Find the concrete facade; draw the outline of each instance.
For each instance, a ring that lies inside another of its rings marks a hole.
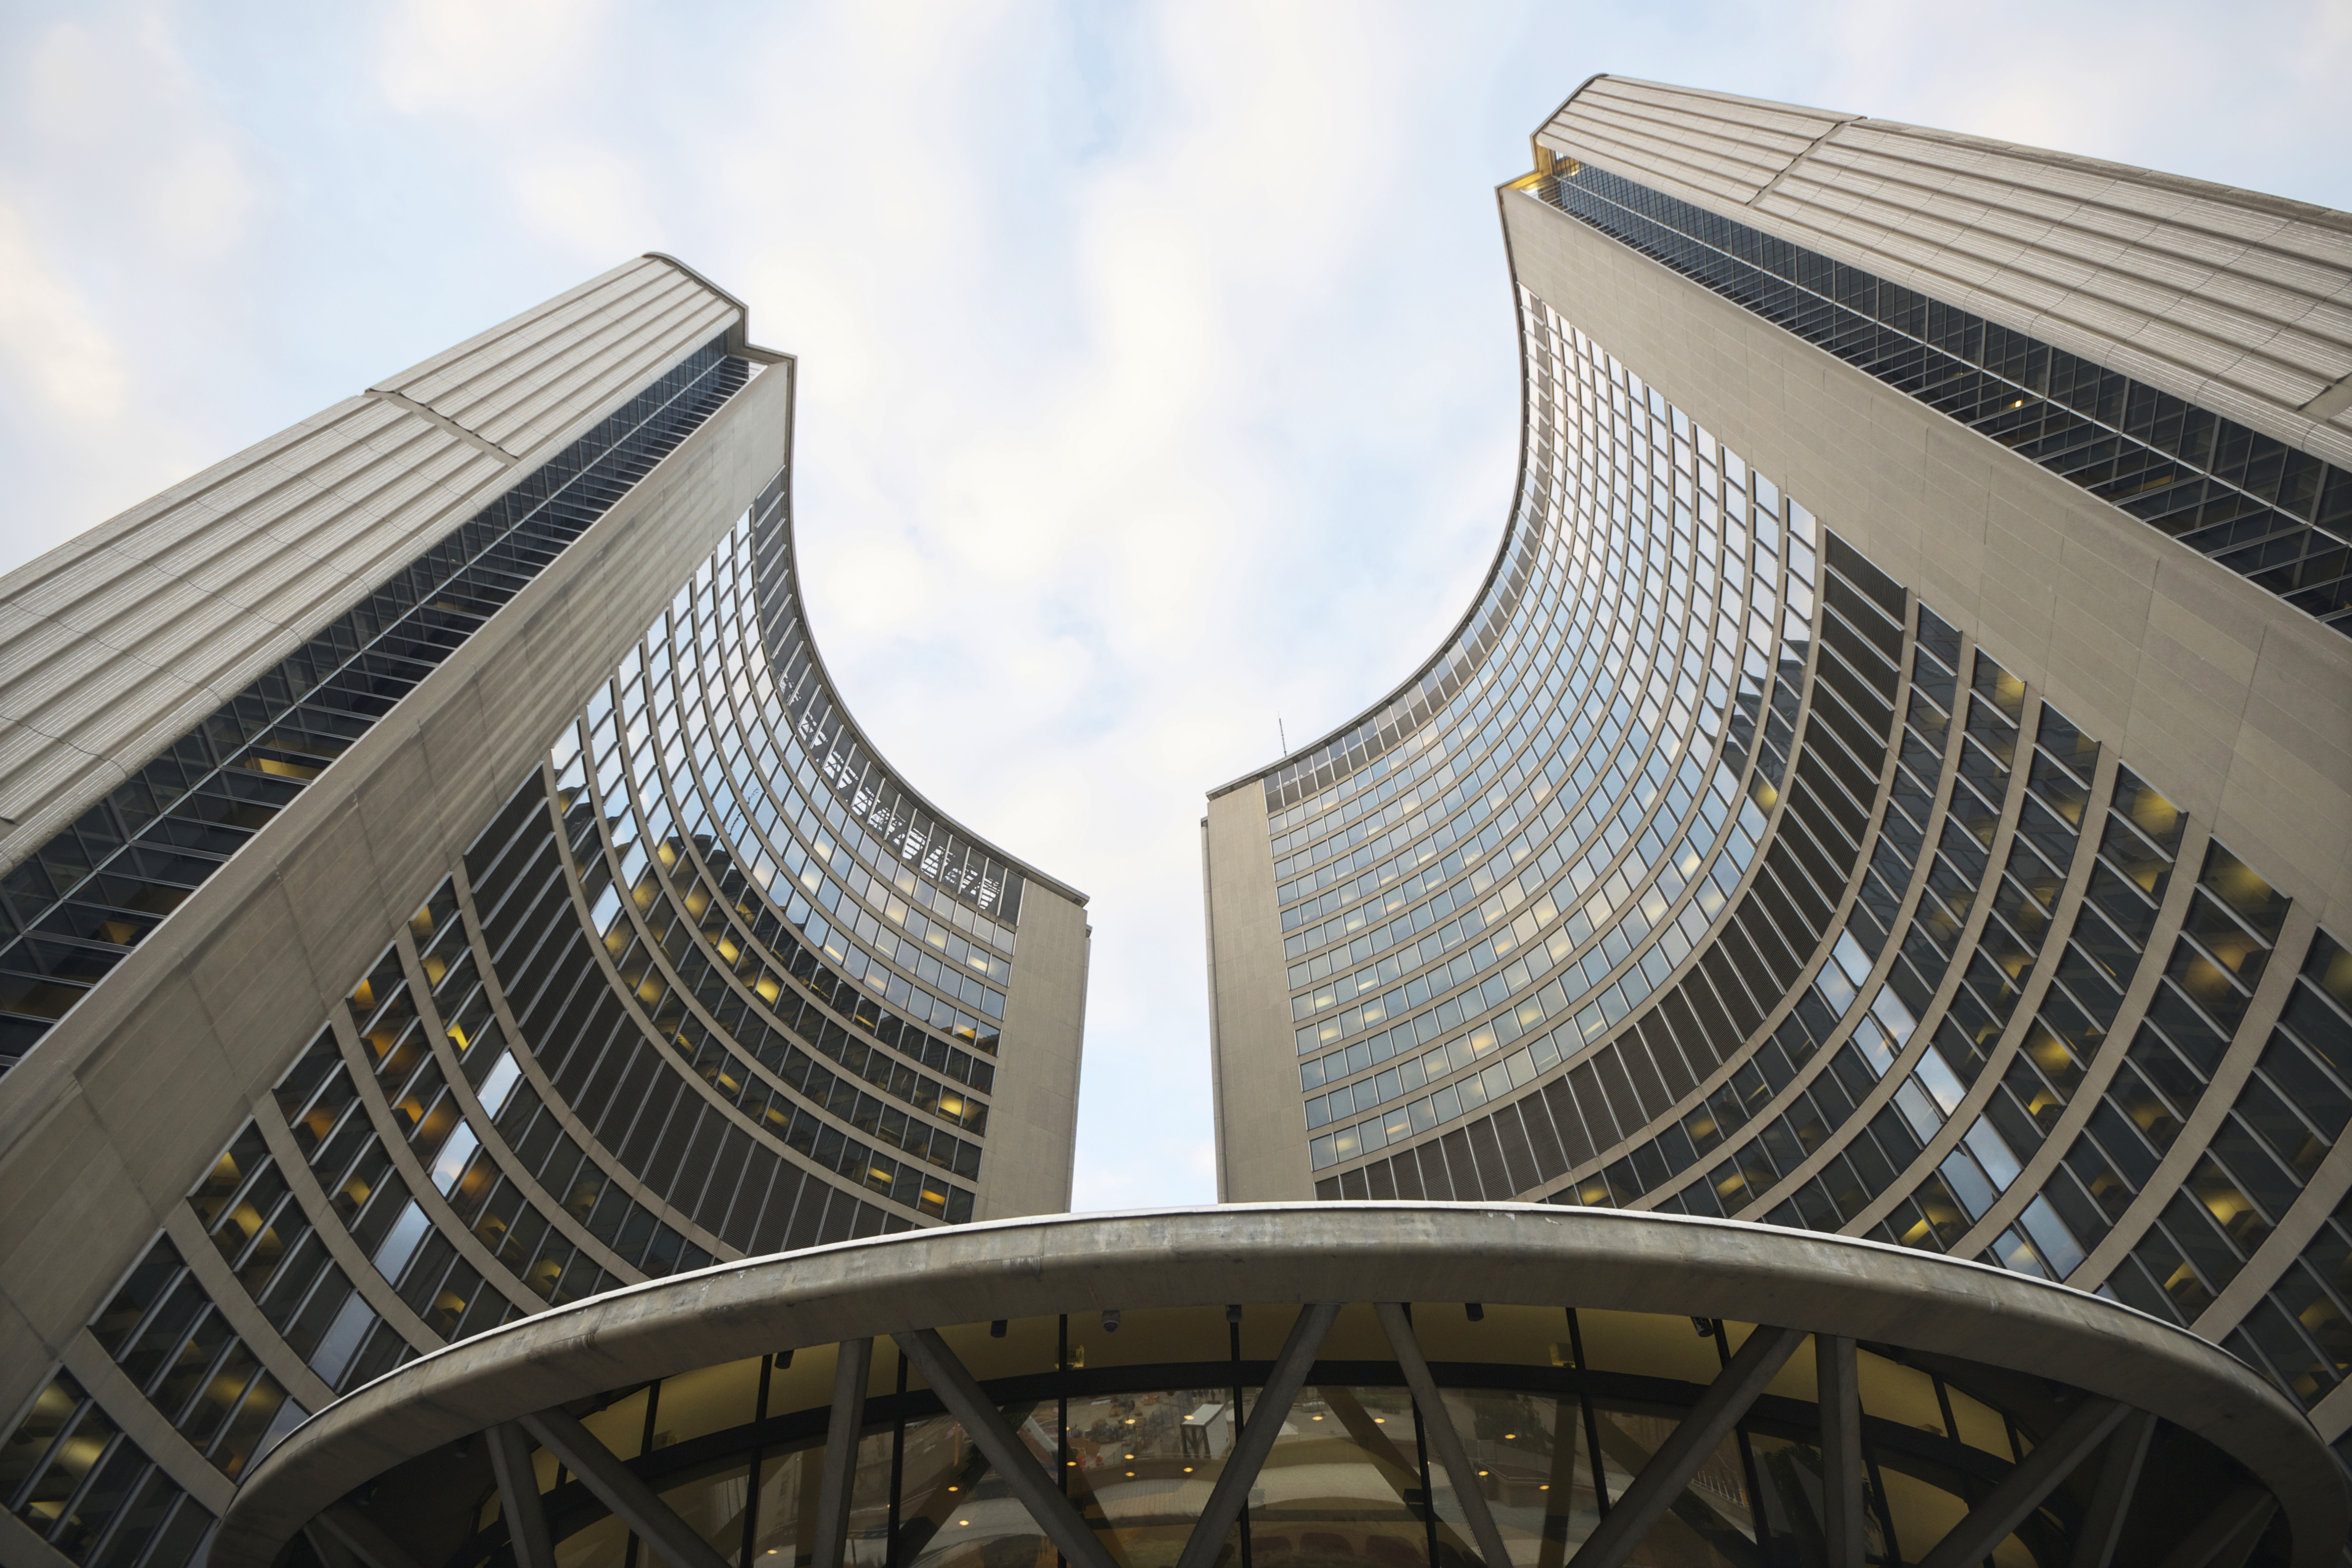
[[[466,847],[543,749],[545,736],[669,595],[666,584],[692,569],[721,521],[738,516],[783,445],[789,377],[776,375],[746,411],[764,436],[709,458],[689,439],[676,477],[614,511],[411,698],[422,701],[354,746],[343,779],[306,794],[271,826],[268,840],[232,860],[0,1085],[0,1167],[27,1200],[10,1205],[0,1262],[9,1315],[7,1404],[21,1404],[63,1342],[80,1329],[245,1117]]]
[[[1219,1199],[1227,1203],[1312,1190],[1305,1143],[1295,1133],[1295,1077],[1289,1032],[1280,1006],[1288,988],[1284,985],[1270,858],[1259,851],[1264,840],[1263,815],[1244,791],[1213,798],[1202,826],[1209,954]]]
[[[686,849],[739,910],[740,926],[704,925],[738,977],[688,959],[681,924],[662,956],[672,1000],[592,922],[627,841],[577,837],[583,792],[562,776],[626,673],[665,626],[692,643],[694,590],[748,548],[756,509],[764,545],[789,548],[793,364],[747,342],[742,305],[667,257],[622,267],[258,447],[14,574],[5,584],[18,645],[8,854],[17,861],[439,540],[561,457],[551,500],[585,527],[543,562],[499,560],[524,581],[152,927],[0,1079],[0,1406],[44,1496],[92,1499],[0,1531],[0,1558],[178,1568],[257,1453],[371,1371],[508,1317],[761,1247],[937,1224],[959,1181],[962,1218],[1066,1207],[1087,952],[1083,895],[1030,872],[1018,957],[985,958],[996,1001],[949,973],[926,981],[908,945],[887,998],[878,945],[859,994],[906,1010],[927,984],[972,1008],[877,1015],[778,919],[785,899],[719,873],[752,862],[716,822]],[[635,1103],[679,1107],[621,1138],[577,1048],[592,1026]],[[805,1105],[814,1051],[899,1099],[889,1110],[844,1088]],[[708,670],[714,706],[732,674],[768,657],[747,585],[736,655]],[[202,1399],[148,1378],[159,1345],[167,1363],[218,1360]],[[680,964],[698,978],[693,1039],[741,1057],[701,1067],[687,1041]],[[941,891],[931,950],[982,929]],[[912,1154],[884,1162],[860,1141],[881,1133]],[[113,1490],[79,1489],[100,1452]],[[916,1068],[948,1064],[947,1093]]]
[[[9,868],[406,561],[597,422],[690,349],[731,329],[740,347],[741,310],[670,263],[645,258],[627,263],[207,469],[0,578],[0,721],[1,870]]]
[[[2352,461],[2352,221],[2339,212],[2238,189],[1979,137],[1604,75],[1587,82],[1535,136],[1545,153],[1641,174],[1654,187],[1700,204],[2081,354],[2340,465]]]
[[[2277,611],[2273,596],[1906,397],[1571,219],[1522,198],[1501,204],[1516,275],[1750,460],[1945,616],[2102,739],[2227,841],[2255,846],[2274,881],[2340,930],[2352,905],[2352,644],[2306,617]]]
[[[2340,466],[2352,218],[2260,195],[1853,116],[1598,77],[1536,134],[1538,172],[1497,193],[1523,334],[1528,421],[1517,510],[1479,601],[1420,676],[1329,735],[1212,795],[1204,834],[1223,1195],[1239,1199],[1504,1198],[1711,1214],[1893,1240],[2107,1289],[2225,1345],[2279,1382],[2331,1440],[2352,1426],[2340,1358],[2298,1331],[2345,1310],[2329,1292],[2352,1164],[2334,1117],[2291,1162],[2249,1130],[2288,1068],[2307,1058],[2331,1086],[2351,1068],[2352,975],[2338,960],[2352,889],[2352,647],[2338,629],[1924,400],[1780,326],[1759,303],[1586,217],[1559,192],[1593,169],[1714,223],[1703,243],[1740,252],[1725,222],[1979,313]],[[2263,889],[2251,966],[2191,1005],[2190,970],[2225,926],[2223,878]],[[2111,895],[2136,825],[2168,833],[2126,921]],[[1727,686],[1718,714],[1589,731],[1612,710],[1713,706]],[[1431,865],[1493,814],[1508,819],[1443,863],[1449,885],[1424,903]],[[2189,1030],[2204,1065],[2165,1076]],[[2060,777],[2077,826],[2052,832]],[[1654,731],[1663,771],[1633,773]]]

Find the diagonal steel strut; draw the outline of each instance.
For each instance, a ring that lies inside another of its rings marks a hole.
[[[485,1432],[504,1518],[517,1568],[556,1568],[551,1541],[527,1436],[513,1423],[503,1423]]]
[[[721,1557],[642,1479],[575,1418],[557,1407],[520,1417],[519,1424],[576,1475],[588,1490],[675,1568],[732,1568],[728,1559]]]
[[[1180,1558],[1177,1568],[1210,1568],[1247,1498],[1339,1309],[1339,1303],[1309,1303],[1303,1307],[1248,1418],[1237,1433],[1235,1444]]]
[[[1470,1459],[1444,1405],[1402,1303],[1380,1302],[1374,1307],[1415,1400],[1417,1419],[1434,1443],[1488,1568],[1512,1568],[1512,1560],[1503,1542]]]
[[[2109,1568],[2136,1494],[2138,1479],[2158,1420],[2152,1414],[2141,1411],[2117,1428],[2110,1439],[2077,1535],[2069,1568]]]
[[[909,1362],[980,1447],[994,1469],[1066,1558],[1083,1568],[1118,1568],[1112,1558],[1068,1498],[1027,1451],[1003,1415],[936,1331],[923,1328],[893,1335]]]
[[[1919,1559],[1919,1568],[1958,1568],[1984,1560],[2132,1412],[2116,1401],[2090,1397],[2083,1400],[1988,1495]]]
[[[1657,1451],[1571,1560],[1570,1568],[1619,1568],[1640,1541],[1666,1511],[1726,1435],[1729,1433],[1803,1339],[1802,1331],[1759,1325]]]

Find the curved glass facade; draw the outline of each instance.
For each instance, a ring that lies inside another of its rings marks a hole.
[[[954,1326],[944,1332],[1114,1563],[1175,1563],[1265,1388],[1295,1306],[1131,1312],[1115,1335],[1090,1314]],[[1475,1323],[1447,1302],[1417,1304],[1415,1326],[1443,1366],[1439,1387],[1450,1436],[1458,1432],[1499,1541],[1513,1561],[1561,1562],[1585,1543],[1752,1332],[1752,1325],[1626,1311],[1487,1305]],[[1291,1399],[1220,1559],[1291,1568],[1353,1563],[1430,1565],[1481,1562],[1475,1531],[1404,1375],[1365,1307],[1345,1311],[1308,1383]],[[583,1425],[725,1563],[815,1562],[835,1354],[824,1345],[691,1371],[575,1403]],[[1874,1345],[1859,1351],[1864,1561],[1913,1561],[2013,1470],[2080,1394],[1963,1360]],[[941,1568],[1053,1564],[1057,1547],[964,1426],[885,1343],[877,1346],[848,1492],[845,1562]],[[1824,1561],[1822,1415],[1809,1376],[1791,1373],[1719,1440],[1634,1548],[1633,1563],[1726,1563]],[[384,1474],[355,1496],[362,1516],[421,1561],[463,1565],[501,1561],[509,1537],[485,1442],[436,1450]],[[533,1472],[558,1560],[575,1568],[618,1568],[652,1549],[551,1450],[538,1451]],[[2169,1427],[2147,1465],[2131,1562],[2157,1534],[2163,1511],[2193,1521],[2242,1471],[2192,1435]],[[2066,1563],[2090,1509],[2067,1491],[2000,1536],[1987,1556],[2009,1568]],[[318,1554],[300,1541],[280,1561],[309,1565]],[[2275,1542],[2256,1561],[2284,1561]]]
[[[2352,1425],[2352,1403],[2329,1398],[2352,1370],[2352,1162],[2335,1157],[2352,1110],[2352,955],[2274,888],[2261,852],[2224,842],[2105,736],[2077,723],[1848,536],[1714,436],[1522,279],[1517,289],[1527,416],[1518,496],[1489,584],[1456,635],[1402,690],[1325,742],[1212,795],[1209,875],[1226,1197],[1530,1199],[1728,1216],[1942,1250],[2095,1290],[2222,1342],[2291,1393],[2331,1436]],[[1569,185],[1567,165],[1503,193],[1516,244],[1548,223],[1585,222],[1646,253],[1656,248]],[[1802,309],[1801,282],[1867,312],[1827,271],[1750,301],[1687,242],[1664,259],[1811,342],[1836,323]],[[1296,1046],[1299,1108],[1285,1131],[1234,1098],[1281,1089],[1262,1054]],[[2179,483],[2216,487],[2183,543],[2209,552],[2246,481],[2206,466]],[[2324,616],[2323,605],[2231,554],[2224,563]],[[1676,202],[1687,232],[1721,237],[1738,226]]]
[[[1972,1263],[1719,1221],[1482,1204],[1350,1205],[1306,1203],[1078,1215],[923,1232],[703,1271],[488,1334],[381,1382],[289,1439],[243,1486],[214,1552],[219,1568],[331,1564],[350,1541],[451,1568],[523,1560],[622,1568],[646,1556],[706,1568],[791,1563],[1108,1568],[1130,1563],[1656,1564],[2156,1562],[2184,1539],[2230,1541],[2247,1562],[2314,1568],[2334,1560],[2347,1515],[2329,1453],[2287,1400],[2221,1349],[2122,1307]],[[1770,1304],[1760,1323],[1726,1303]]]
[[[307,1414],[417,1355],[502,1322],[656,1277],[747,1256],[970,1219],[1034,1199],[1064,1172],[1071,1130],[1033,1111],[1011,1121],[1019,1151],[991,1151],[998,1075],[1025,1072],[1074,1102],[1084,902],[935,813],[874,756],[832,691],[802,618],[791,554],[786,473],[758,468],[733,522],[688,517],[715,545],[634,646],[566,716],[498,715],[551,737],[537,764],[298,1045],[126,1272],[108,1265],[100,1305],[76,1333],[0,1447],[0,1508],[89,1568],[169,1568],[197,1551],[230,1487]],[[723,338],[666,373],[598,431],[612,460],[575,453],[529,478],[486,516],[569,530],[547,539],[541,567],[629,491],[649,479],[693,494],[715,453],[742,468],[784,448],[790,371],[729,355]],[[336,746],[301,751],[289,736],[343,689],[341,676],[310,681],[284,711],[257,710],[226,752],[221,719],[171,754],[211,745],[226,785],[196,780],[183,801],[68,889],[49,925],[129,876],[116,863],[177,832],[207,868],[267,827],[258,808],[189,840],[189,802],[334,777]],[[506,599],[443,602],[520,546],[504,533],[450,557],[408,617],[449,621],[425,651],[446,658]],[[384,641],[411,636],[381,605],[360,612],[390,623],[357,659],[378,674],[367,722],[393,712],[435,658],[392,667]],[[1022,986],[1071,994],[1067,1025],[1006,1037]],[[1024,919],[1048,906],[1047,973],[1022,966]],[[700,469],[659,466],[698,427]],[[36,921],[9,952],[48,940]]]
[[[2190,403],[2020,332],[1581,162],[1528,187],[1545,200],[1987,436],[2343,631],[2352,627],[2352,472]]]
[[[212,713],[0,879],[0,1073],[5,1073],[170,913],[421,680],[744,384],[750,366],[727,352],[722,335],[671,371],[314,634],[304,646]],[[408,479],[393,462],[376,479],[396,491]]]

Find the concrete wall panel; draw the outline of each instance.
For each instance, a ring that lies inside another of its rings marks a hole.
[[[2267,195],[1988,139],[1603,75],[1584,86],[1536,137],[1552,153],[1590,162],[2071,351],[2343,466],[2352,466],[2352,408],[2315,416],[2304,408],[2352,374],[2352,216]]]

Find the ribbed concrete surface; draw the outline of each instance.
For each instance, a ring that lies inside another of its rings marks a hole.
[[[2112,163],[1857,116],[1601,75],[1584,85],[1537,136],[1540,145],[1633,179],[2075,353],[2339,465],[2352,466],[2352,407],[2316,419],[2303,410],[2352,375],[2352,215]]]
[[[704,342],[743,324],[738,305],[667,262],[639,258],[374,387],[295,425],[0,578],[0,871],[11,867],[371,589]]]
[[[790,439],[790,374],[764,371],[677,448],[370,731],[195,892],[0,1082],[0,1410],[20,1409],[171,1216],[189,1215],[184,1197],[415,910],[447,875],[570,719],[783,462]],[[352,1279],[383,1280],[352,1253]]]

